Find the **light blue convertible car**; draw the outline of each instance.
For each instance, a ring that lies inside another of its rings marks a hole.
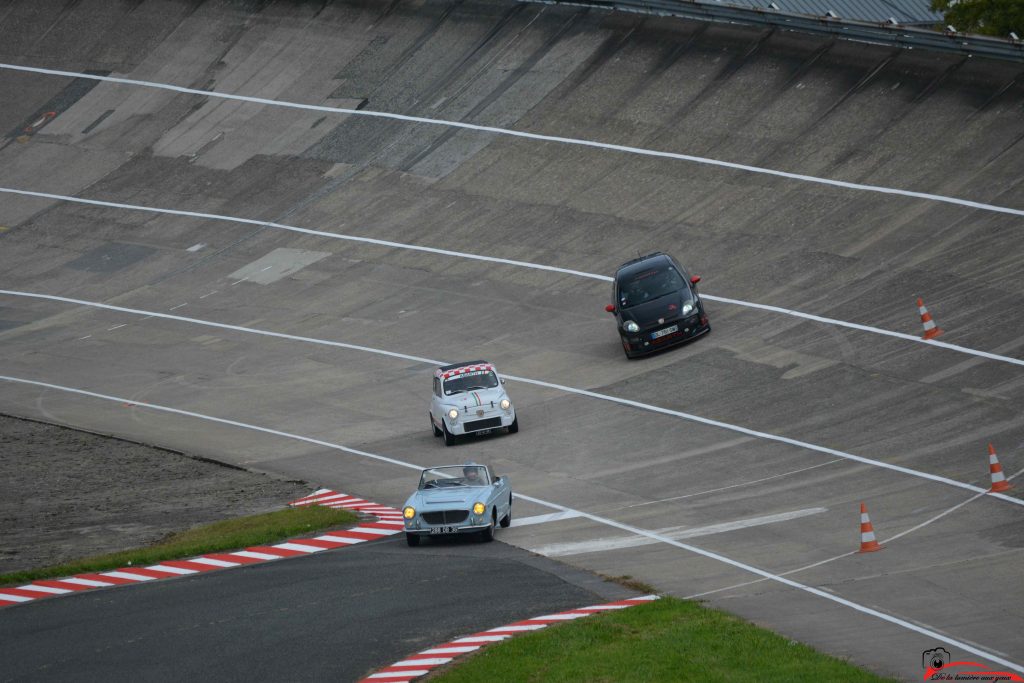
[[[507,477],[495,477],[489,466],[468,463],[464,465],[441,466],[423,470],[417,490],[408,499],[403,509],[406,537],[409,546],[418,546],[422,537],[476,533],[483,542],[492,541],[496,526],[509,527],[512,516],[512,491]]]

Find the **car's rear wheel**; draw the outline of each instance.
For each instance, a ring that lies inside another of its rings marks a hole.
[[[510,526],[512,519],[512,496],[510,492],[509,499],[509,503],[508,512],[505,517],[504,516],[500,522],[500,526],[503,528],[507,528]]]
[[[417,547],[420,543],[420,537],[416,534],[406,533],[406,539],[408,546],[413,547]]]
[[[442,436],[442,432],[438,429],[433,420],[431,415],[428,412],[428,417],[430,418],[430,422],[432,431],[434,437],[438,437]]]
[[[519,430],[518,415],[514,419],[512,424],[507,428],[509,434],[513,434],[518,432]]]
[[[446,446],[450,446],[455,443],[456,437],[450,433],[444,423],[442,423],[442,428],[444,444]]]

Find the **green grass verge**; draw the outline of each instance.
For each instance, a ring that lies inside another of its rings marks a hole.
[[[706,608],[692,601],[666,598],[648,604],[584,618],[520,636],[486,648],[439,671],[429,680],[450,683],[493,681],[648,683],[652,681],[778,681],[786,683],[832,681],[888,681],[847,663],[717,610]]]
[[[154,564],[164,560],[179,559],[209,553],[232,550],[275,542],[324,529],[352,524],[358,518],[353,512],[318,506],[307,506],[298,508],[289,508],[269,513],[225,520],[174,533],[158,543],[151,546],[81,559],[64,564],[0,575],[0,585],[17,584],[39,579],[63,577],[75,574]]]

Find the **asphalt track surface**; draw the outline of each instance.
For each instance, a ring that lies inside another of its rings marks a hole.
[[[1023,469],[1021,330],[1024,89],[1016,66],[700,23],[495,2],[202,5],[142,3],[132,8],[88,2],[72,6],[12,3],[0,10],[0,62],[331,108],[325,112],[0,67],[0,188],[267,222],[438,250],[423,251],[238,222],[0,193],[0,290],[0,329],[0,375],[38,383],[4,381],[0,410],[183,449],[400,505],[412,484],[409,466],[472,459],[493,464],[524,495],[585,514],[506,530],[501,539],[590,570],[635,576],[677,596],[704,594],[711,603],[881,672],[917,679],[922,651],[953,640],[953,656],[1024,667],[1023,529],[1019,487],[1003,499],[976,493],[988,485],[986,444],[993,441],[1009,474]],[[708,300],[714,331],[701,341],[640,362],[625,362],[606,313],[609,285],[585,274],[607,274],[632,253],[657,249],[674,252],[716,297],[779,307],[779,312]],[[481,358],[525,382],[509,383],[524,428],[519,433],[443,449],[426,427],[429,360]],[[940,341],[1005,360],[786,314],[793,311],[910,336],[919,332],[915,299],[921,295],[946,334]],[[357,108],[602,143],[593,146],[337,112]],[[859,502],[867,503],[885,551],[856,556]],[[462,258],[460,252],[575,270],[584,275]],[[682,155],[789,173],[786,177],[685,159]],[[133,309],[135,313],[38,298],[38,294]],[[519,517],[558,509],[523,499]],[[664,157],[613,149],[609,145],[673,153]],[[152,405],[135,408],[77,390]]]
[[[426,544],[412,555],[400,537],[325,553],[206,576],[162,581],[160,586],[132,586],[44,601],[27,609],[8,609],[0,623],[4,665],[0,680],[118,680],[130,673],[132,680],[278,680],[353,681],[407,654],[474,632],[484,623],[492,627],[554,611],[631,597],[633,593],[594,576],[506,545],[456,542]]]

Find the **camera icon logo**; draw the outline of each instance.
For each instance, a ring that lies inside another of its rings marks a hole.
[[[950,662],[950,653],[942,647],[933,649],[922,652],[922,667],[927,670],[928,668],[939,670]]]

